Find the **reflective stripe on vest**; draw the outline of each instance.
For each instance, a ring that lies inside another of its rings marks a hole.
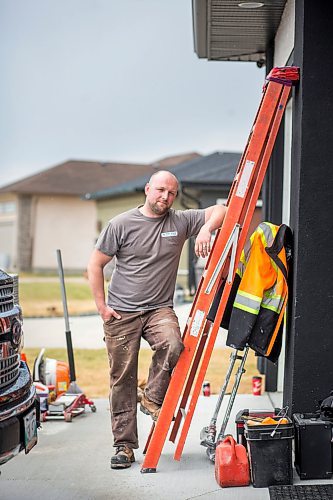
[[[234,304],[234,307],[257,315],[259,312],[262,299],[262,298],[241,290],[239,290],[236,296]]]

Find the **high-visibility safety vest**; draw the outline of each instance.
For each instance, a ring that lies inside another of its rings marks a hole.
[[[275,361],[280,354],[283,326],[283,319],[287,303],[288,293],[288,270],[291,257],[291,241],[292,237],[290,228],[285,225],[277,226],[268,222],[262,222],[253,233],[244,248],[237,271],[233,288],[237,291],[232,307],[226,344],[237,349],[242,349],[247,345],[259,354]]]

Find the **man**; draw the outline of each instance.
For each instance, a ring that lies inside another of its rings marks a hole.
[[[177,195],[178,179],[169,171],[157,171],[145,186],[146,199],[144,205],[114,217],[100,235],[88,265],[88,277],[99,313],[104,323],[104,332],[110,367],[110,400],[112,428],[116,453],[111,459],[111,469],[129,468],[134,460],[133,449],[138,448],[138,440],[136,416],[137,406],[137,367],[141,336],[147,341],[154,352],[147,382],[141,401],[141,410],[156,420],[168,386],[171,373],[183,349],[178,321],[173,308],[173,298],[180,255],[184,242],[191,236],[196,235],[195,251],[198,256],[206,257],[210,250],[211,232],[221,226],[227,207],[217,205],[203,210],[189,210],[181,211],[170,209]],[[105,299],[103,268],[115,256],[115,267],[109,287],[107,303]]]

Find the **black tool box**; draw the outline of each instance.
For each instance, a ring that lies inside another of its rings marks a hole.
[[[295,467],[300,479],[327,479],[332,478],[333,474],[332,467],[332,430],[333,424],[329,421],[322,420],[312,413],[307,413],[301,414],[297,413],[293,415],[295,430]]]

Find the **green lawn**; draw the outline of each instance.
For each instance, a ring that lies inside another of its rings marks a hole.
[[[51,281],[39,282],[38,281],[32,282],[26,282],[22,281],[19,285],[20,300],[23,302],[37,300],[51,300],[49,301],[57,300],[61,300],[61,296],[60,283]],[[68,301],[71,300],[88,300],[92,298],[91,292],[88,283],[78,283],[69,281],[66,284],[66,293]]]
[[[28,281],[22,280],[19,284],[19,298],[23,311],[24,317],[39,316],[58,316],[63,314],[62,300],[61,295],[60,283],[56,281],[46,279],[42,281],[37,280],[33,281],[29,279]],[[73,315],[92,312],[96,312],[95,304],[87,281],[80,282],[67,280],[66,285],[66,294],[69,313]]]

